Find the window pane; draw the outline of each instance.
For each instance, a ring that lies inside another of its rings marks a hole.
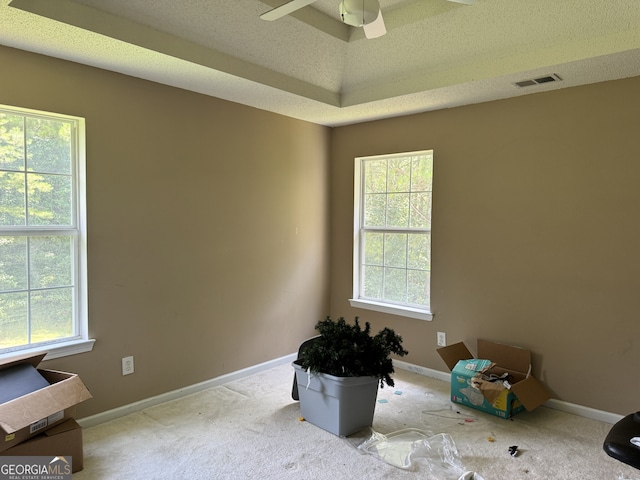
[[[388,175],[387,192],[410,192],[411,176],[411,159],[407,157],[402,157],[400,158],[393,158],[388,160]]]
[[[22,345],[28,343],[28,318],[27,295],[26,291],[16,293],[0,293],[0,348],[5,348],[17,345]]]
[[[29,225],[46,225],[50,226],[59,225],[72,225],[72,220],[71,204],[72,200],[72,186],[71,177],[67,176],[32,174],[27,174],[28,190],[28,221]]]
[[[21,226],[26,224],[25,199],[25,175],[21,173],[12,173],[0,171],[0,226]]]
[[[407,300],[409,304],[418,305],[430,305],[430,272],[424,271],[408,270],[408,298]]]
[[[420,192],[411,194],[410,221],[409,227],[413,228],[431,228],[431,192]]]
[[[384,265],[388,267],[396,267],[405,268],[407,263],[407,234],[385,234],[384,253]]]
[[[409,206],[410,194],[406,193],[401,194],[389,194],[388,197],[387,226],[405,228],[409,225]]]
[[[430,245],[430,234],[410,234],[408,240],[408,250],[407,267],[411,269],[430,270],[431,266]]]
[[[406,270],[398,268],[385,268],[384,291],[383,298],[388,301],[398,303],[407,303],[407,285]]]
[[[363,295],[365,298],[376,299],[381,299],[383,294],[384,274],[384,269],[381,267],[366,265],[363,267],[364,273],[363,290],[364,289]]]
[[[387,190],[387,162],[385,158],[381,160],[370,160],[364,162],[364,185],[365,193],[385,193]]]
[[[24,160],[24,141],[23,116],[0,113],[0,170],[25,171]]]
[[[367,232],[364,235],[364,263],[368,265],[374,265],[383,266],[383,234]]]
[[[31,339],[32,343],[54,340],[60,338],[69,337],[74,335],[73,326],[73,294],[71,288],[63,288],[59,289],[45,290],[32,292],[31,297],[32,337]]]
[[[72,237],[68,236],[40,236],[31,238],[29,246],[30,256],[30,270],[31,288],[35,289],[39,288],[68,286],[72,286],[72,254],[73,250]]]
[[[364,208],[364,225],[371,227],[381,227],[386,225],[386,194],[366,194],[364,199],[365,203]]]
[[[43,118],[27,118],[27,169],[31,171],[64,174],[69,175],[71,171],[71,126],[69,122]]]
[[[0,292],[20,290],[24,290],[28,288],[27,277],[27,241],[26,237],[6,237],[0,237]],[[2,314],[0,313],[0,319]]]
[[[412,167],[411,190],[415,192],[420,191],[431,191],[433,171],[433,163],[430,155],[421,155],[412,157]]]

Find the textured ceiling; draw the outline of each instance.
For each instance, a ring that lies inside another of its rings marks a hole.
[[[365,39],[361,29],[346,26],[338,20],[338,0],[320,0],[289,16],[270,22],[260,20],[259,15],[287,0],[0,0],[0,44],[79,62],[183,88],[324,125],[339,125],[479,102],[631,76],[640,75],[640,0],[478,0],[472,7],[442,0],[380,0],[388,34],[373,40]],[[522,88],[515,87],[513,82],[557,73],[563,81]]]

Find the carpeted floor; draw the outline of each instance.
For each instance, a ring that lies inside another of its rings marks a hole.
[[[84,470],[73,475],[74,480],[105,479],[332,479],[457,479],[464,470],[474,471],[486,480],[551,480],[568,479],[617,480],[640,480],[640,471],[611,459],[602,451],[602,442],[611,425],[543,407],[516,415],[512,420],[505,420],[472,410],[464,409],[449,401],[449,383],[397,369],[395,387],[379,390],[373,428],[346,438],[340,438],[300,419],[299,404],[291,399],[293,367],[285,365],[236,381],[146,409],[106,423],[84,429]],[[451,469],[447,474],[432,474],[433,457],[418,451],[411,470],[397,468],[357,448],[374,433],[387,434],[410,428],[418,429],[427,435],[445,433],[455,442],[462,470]],[[509,454],[509,447],[518,445],[518,454],[514,457]]]

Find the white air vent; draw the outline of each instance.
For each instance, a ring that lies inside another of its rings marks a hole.
[[[551,82],[562,81],[562,79],[559,75],[555,74],[551,74],[540,77],[532,79],[528,79],[520,81],[514,83],[515,86],[520,87],[527,87]]]

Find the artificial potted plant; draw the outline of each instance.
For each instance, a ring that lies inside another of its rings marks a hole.
[[[391,375],[394,371],[391,355],[405,356],[408,352],[402,347],[402,338],[389,328],[385,328],[375,335],[371,335],[371,327],[368,321],[362,329],[357,316],[353,324],[349,324],[342,317],[335,322],[329,317],[317,323],[316,328],[321,334],[299,352],[299,357],[293,364],[295,371],[302,416],[311,423],[337,435],[347,436],[361,429],[372,425],[378,386],[395,386]]]

